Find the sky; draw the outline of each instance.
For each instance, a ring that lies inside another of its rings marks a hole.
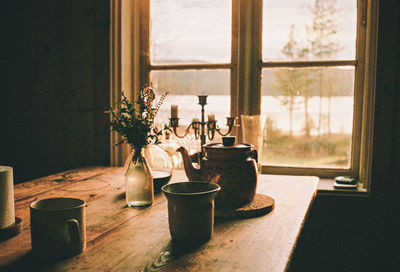
[[[231,0],[151,0],[151,9],[152,23],[151,38],[152,42],[151,53],[153,57],[152,62],[156,64],[166,59],[173,61],[179,60],[188,62],[195,60],[214,63],[225,63],[230,62],[231,24]],[[263,60],[276,60],[282,57],[281,50],[287,41],[291,24],[295,24],[295,38],[300,44],[306,42],[306,35],[305,26],[311,24],[312,18],[309,8],[313,5],[314,0],[264,0],[263,5]],[[338,56],[338,59],[353,59],[355,50],[356,0],[337,0],[337,6],[338,10],[337,17],[338,30],[337,39],[343,49]]]

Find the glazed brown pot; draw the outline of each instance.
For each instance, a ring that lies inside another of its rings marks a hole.
[[[205,155],[200,164],[200,169],[194,168],[187,152],[182,146],[178,151],[182,153],[184,161],[185,170],[189,180],[199,180],[208,181],[216,183],[222,188],[215,199],[216,206],[224,205],[235,206],[240,206],[250,202],[253,200],[256,192],[258,171],[257,168],[257,153],[251,144],[241,143],[236,144],[230,140],[233,138],[229,136],[229,141],[224,141],[224,143],[213,143],[204,145]]]

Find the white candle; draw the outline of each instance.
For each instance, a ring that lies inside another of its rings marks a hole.
[[[0,230],[4,228],[8,227],[15,223],[15,218],[14,197],[14,192],[13,181],[14,183],[13,174],[13,168],[8,166],[0,166]]]
[[[208,114],[208,121],[215,121],[215,115],[213,114]]]
[[[171,118],[178,118],[178,105],[171,105]]]

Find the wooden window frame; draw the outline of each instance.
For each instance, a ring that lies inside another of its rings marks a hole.
[[[354,94],[354,102],[353,123],[350,167],[348,169],[324,168],[287,167],[263,165],[262,172],[272,174],[307,175],[319,176],[321,178],[332,178],[339,175],[345,175],[358,176],[363,190],[370,193],[370,186],[372,155],[373,121],[375,93],[376,57],[377,44],[378,4],[378,0],[357,0],[357,27],[356,50],[356,60],[322,61],[286,62],[263,62],[261,58],[255,65],[259,65],[260,69],[260,78],[262,68],[281,67],[322,67],[351,66],[355,67]],[[262,7],[257,10],[261,12]]]
[[[140,5],[141,14],[144,15],[140,23],[142,31],[140,38],[140,42],[141,46],[139,54],[142,72],[140,75],[140,83],[142,87],[151,82],[150,75],[151,71],[174,70],[206,70],[228,69],[230,70],[231,102],[231,116],[238,116],[236,95],[236,87],[237,81],[234,76],[237,72],[237,43],[236,41],[238,37],[237,17],[238,9],[237,4],[240,0],[233,0],[232,11],[232,29],[231,33],[232,37],[231,48],[231,62],[227,63],[217,63],[213,64],[209,63],[183,64],[151,65],[150,60],[150,0],[141,0],[139,5]]]
[[[335,67],[350,66],[355,68],[354,93],[353,125],[352,134],[350,168],[332,168],[310,167],[294,167],[278,166],[262,165],[262,172],[274,174],[310,175],[314,175],[323,178],[332,178],[340,175],[359,176],[360,166],[360,159],[362,115],[362,98],[364,90],[364,81],[366,40],[366,33],[367,5],[366,0],[357,0],[357,16],[356,55],[354,60],[329,60],[307,61],[270,61],[266,62],[262,61],[262,57],[260,57],[258,65],[260,66],[260,78],[261,76],[262,68],[301,68],[324,67]],[[262,16],[262,7],[256,10],[260,13],[258,16]],[[261,95],[256,102],[261,104]],[[261,2],[263,0],[256,0]]]
[[[230,69],[231,77],[231,116],[239,116],[243,114],[261,114],[261,76],[262,68],[283,67],[322,67],[351,66],[355,67],[355,73],[354,104],[351,165],[349,169],[326,168],[285,167],[262,165],[262,173],[275,174],[302,175],[314,175],[323,178],[331,178],[338,175],[349,175],[358,176],[366,189],[370,188],[374,107],[375,89],[376,49],[378,13],[378,0],[357,0],[357,17],[356,60],[321,61],[263,62],[261,53],[262,17],[262,0],[232,0],[232,30],[231,63],[207,64],[156,65],[151,65],[149,60],[150,48],[150,0],[134,1],[129,5],[134,11],[124,18],[121,8],[123,1],[119,0],[112,0],[113,7],[111,11],[111,63],[113,67],[111,77],[111,102],[117,102],[122,84],[117,83],[123,81],[124,67],[120,62],[124,55],[119,42],[123,41],[124,33],[121,26],[121,21],[130,25],[134,30],[124,35],[132,38],[131,47],[133,52],[129,55],[132,60],[128,75],[133,79],[128,88],[132,97],[136,95],[133,91],[150,82],[149,76],[151,71],[159,70],[216,69]],[[121,150],[114,151],[112,157],[113,164],[121,164]],[[233,132],[240,138],[240,131]]]

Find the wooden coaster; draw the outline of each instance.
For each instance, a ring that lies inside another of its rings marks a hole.
[[[256,194],[252,202],[246,204],[240,207],[232,207],[232,208],[224,206],[225,207],[215,207],[214,217],[218,218],[248,218],[260,216],[264,215],[268,213],[274,209],[275,202],[273,198],[266,195],[260,194]]]
[[[20,218],[16,217],[15,219],[15,223],[5,228],[1,229],[0,230],[0,241],[8,239],[17,235],[21,232],[22,228],[22,221]]]

